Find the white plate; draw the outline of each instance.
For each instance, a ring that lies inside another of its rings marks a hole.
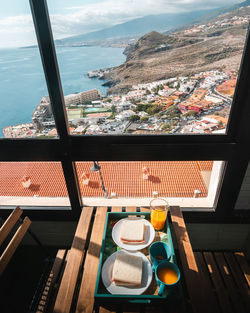
[[[111,294],[132,295],[139,295],[143,293],[149,286],[152,280],[152,268],[150,263],[146,256],[140,252],[129,252],[125,250],[121,250],[114,253],[107,258],[103,265],[102,270],[102,279],[103,283],[106,288]],[[112,282],[112,275],[113,267],[116,257],[117,253],[124,253],[142,257],[143,261],[142,270],[142,283],[141,287],[134,287],[116,286],[114,282]]]
[[[124,220],[131,219],[129,218],[125,218],[120,220],[114,225],[114,226],[112,230],[112,237],[114,241],[120,248],[131,251],[137,251],[145,248],[149,245],[151,244],[154,239],[155,235],[155,231],[151,223],[145,219],[143,219],[143,220],[145,224],[145,243],[143,244],[139,244],[135,245],[125,244],[120,241],[120,234],[122,222]],[[133,217],[133,219],[141,219],[143,218],[137,217]]]

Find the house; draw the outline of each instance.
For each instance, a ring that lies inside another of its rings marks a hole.
[[[123,111],[115,117],[117,121],[118,120],[120,121],[127,120],[130,116],[135,115],[136,115],[134,111],[130,110],[127,110]]]

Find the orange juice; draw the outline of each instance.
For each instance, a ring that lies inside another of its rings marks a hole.
[[[151,213],[151,223],[156,230],[162,230],[164,227],[166,220],[166,211],[165,211],[158,209],[153,209]]]
[[[177,274],[173,269],[165,267],[164,269],[164,267],[160,269],[157,274],[158,277],[163,283],[168,284],[172,284],[176,283],[178,279],[178,275]]]

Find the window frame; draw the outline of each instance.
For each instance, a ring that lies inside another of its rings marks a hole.
[[[249,141],[250,137],[250,125],[248,121],[250,114],[250,93],[248,89],[250,82],[250,44],[249,27],[241,63],[226,134],[216,135],[132,135],[72,136],[69,132],[69,127],[54,42],[46,0],[29,0],[48,90],[55,122],[59,137],[54,139],[0,139],[0,161],[61,161],[72,210],[68,211],[28,210],[27,214],[34,220],[76,220],[79,216],[83,205],[74,161],[90,161],[94,160],[107,161],[157,161],[217,160],[226,161],[226,168],[224,172],[215,212],[184,212],[184,216],[188,222],[231,223],[241,222],[248,223],[250,219],[250,210],[239,211],[234,210],[235,205],[248,164],[250,157]],[[11,210],[1,210],[7,216]]]

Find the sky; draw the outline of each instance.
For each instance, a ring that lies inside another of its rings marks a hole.
[[[207,1],[203,0],[47,0],[53,32],[54,39],[58,39],[102,29],[137,18],[152,14],[186,12],[196,10],[217,8],[242,2],[245,0],[211,0]],[[1,0],[0,7],[0,48],[27,46],[37,43],[29,4],[29,0],[13,0],[5,1]]]

